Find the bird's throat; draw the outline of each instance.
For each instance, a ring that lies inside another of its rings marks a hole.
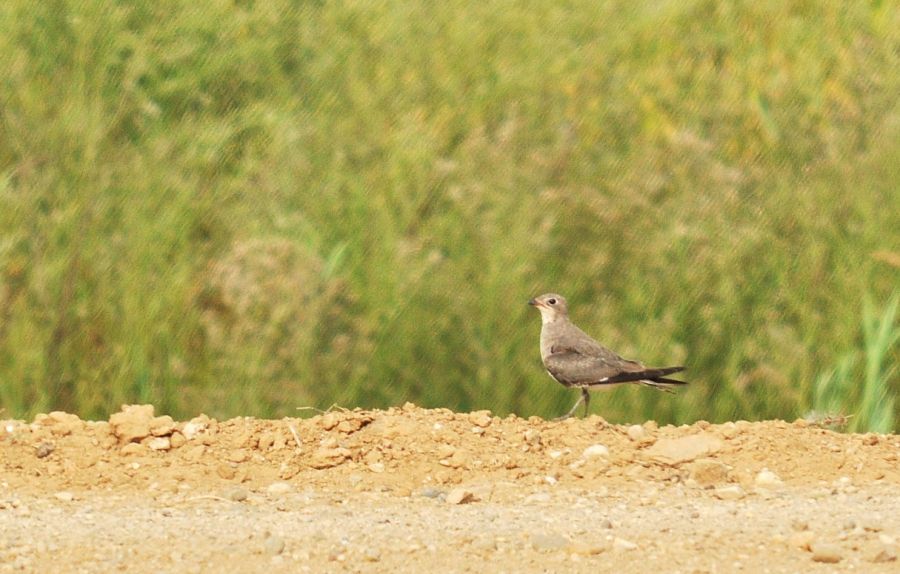
[[[555,322],[560,320],[562,318],[556,314],[549,311],[541,312],[542,325],[547,325]]]

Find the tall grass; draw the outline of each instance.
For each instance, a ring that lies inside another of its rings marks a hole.
[[[57,407],[101,417],[123,402],[148,401],[173,414],[284,416],[302,405],[385,406],[408,400],[427,405],[554,416],[573,398],[544,374],[537,351],[538,317],[524,302],[551,288],[569,296],[575,321],[610,346],[652,364],[687,363],[691,387],[676,398],[624,388],[596,401],[595,410],[616,421],[651,417],[664,422],[795,416],[815,398],[816,377],[856,343],[860,294],[886,297],[900,280],[900,11],[891,3],[653,2],[340,2],[142,2],[8,0],[0,4],[0,341],[0,407],[18,417]],[[896,349],[878,358],[886,368],[897,363]]]
[[[895,291],[880,314],[869,299],[864,300],[862,327],[862,350],[851,352],[842,357],[834,369],[821,374],[816,382],[813,404],[814,409],[811,418],[816,419],[845,420],[850,431],[871,431],[885,433],[895,430],[896,362],[889,359],[900,336],[897,311],[900,306],[900,291]]]
[[[900,291],[896,291],[879,317],[874,309],[871,302],[867,300],[865,305],[863,327],[865,347],[865,378],[859,416],[856,421],[859,428],[885,433],[895,429],[895,391],[891,384],[897,372],[897,365],[891,363],[889,357],[900,337],[900,325],[897,320],[897,312],[900,305]]]

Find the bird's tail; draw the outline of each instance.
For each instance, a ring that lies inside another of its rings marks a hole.
[[[669,393],[674,393],[673,387],[680,385],[687,385],[687,382],[678,380],[661,377],[651,379],[643,379],[636,381],[641,384],[655,389],[661,391]]]
[[[675,366],[677,367],[655,368],[644,368],[632,371],[626,371],[590,384],[588,386],[620,383],[629,382],[639,382],[645,384],[651,384],[671,385],[686,384],[685,382],[664,378],[667,375],[685,370],[683,366]]]
[[[669,382],[676,384],[680,384],[683,382],[670,379],[661,379],[665,376],[686,370],[684,366],[675,366],[673,367],[658,368],[646,369],[632,374],[640,375],[644,378]]]

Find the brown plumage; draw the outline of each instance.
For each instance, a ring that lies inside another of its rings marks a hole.
[[[581,388],[581,396],[569,412],[561,418],[568,418],[583,401],[587,415],[590,399],[589,391],[625,383],[641,384],[669,392],[672,386],[688,384],[665,376],[685,369],[681,366],[658,368],[648,368],[639,362],[625,359],[601,345],[569,320],[566,299],[560,295],[549,292],[528,302],[541,312],[542,324],[540,339],[541,358],[549,374],[557,381],[567,387]]]

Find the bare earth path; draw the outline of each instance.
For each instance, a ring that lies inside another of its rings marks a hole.
[[[185,423],[154,415],[151,407],[129,407],[104,422],[86,422],[64,412],[38,416],[34,422],[0,421],[0,571],[71,572],[562,572],[900,572],[896,545],[900,532],[900,437],[893,435],[851,435],[834,433],[802,422],[725,423],[658,428],[653,422],[638,426],[611,426],[598,417],[557,422],[405,407],[383,411],[334,412],[308,419],[263,420],[240,418],[219,422],[201,416]]]

